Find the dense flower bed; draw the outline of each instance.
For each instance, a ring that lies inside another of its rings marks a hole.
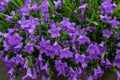
[[[61,75],[68,78],[68,80],[79,80],[83,77],[87,80],[96,80],[101,77],[105,71],[116,71],[118,76],[118,80],[120,80],[120,74],[118,70],[116,70],[120,68],[120,23],[120,15],[118,14],[120,9],[120,3],[117,2],[117,0],[0,0],[0,54],[0,58],[5,65],[7,71],[7,74],[11,80],[16,80],[16,76],[19,75],[19,72],[23,72],[27,74],[22,77],[22,80],[30,79],[32,80],[36,79],[42,72],[42,80],[47,80],[51,79],[51,76],[57,73],[56,77]]]

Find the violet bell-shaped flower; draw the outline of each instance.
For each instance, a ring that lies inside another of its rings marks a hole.
[[[70,48],[65,48],[62,50],[60,50],[60,56],[59,54],[60,58],[67,58],[65,59],[69,58],[72,58],[73,57],[73,53],[68,49]]]
[[[112,20],[108,21],[108,22],[111,26],[113,28],[118,29],[119,28],[118,25],[120,25],[120,20],[119,22],[115,16]]]
[[[103,36],[107,38],[111,38],[110,37],[113,33],[109,30],[108,29],[104,29],[103,31],[102,29]]]
[[[96,79],[102,76],[104,72],[99,65],[98,67],[94,69],[94,79]]]
[[[24,69],[28,69],[28,60],[25,60],[25,62],[23,66]]]
[[[24,47],[25,53],[26,51],[29,55],[30,54],[34,51],[33,44],[29,44],[29,43]]]
[[[48,31],[51,35],[52,38],[59,37],[60,35],[60,33],[59,33],[61,29],[54,26],[52,26],[51,29],[48,30]]]
[[[84,13],[86,9],[87,5],[88,4],[84,4],[81,6],[79,6],[79,11],[80,9],[82,13]]]
[[[118,71],[116,72],[117,76],[117,80],[120,80],[120,72]]]
[[[43,1],[39,7],[39,9],[40,9],[42,13],[47,13],[49,10],[49,5],[50,7],[48,0],[43,0]]]
[[[27,69],[27,74],[26,75],[22,77],[22,80],[30,79],[34,80],[35,79],[30,68]]]
[[[8,76],[11,77],[12,77],[14,72],[14,68],[11,68],[7,73]]]

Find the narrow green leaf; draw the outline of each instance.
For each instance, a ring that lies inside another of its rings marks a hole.
[[[67,17],[71,18],[71,15],[74,7],[73,6],[71,2],[69,1],[71,0],[64,0],[64,9],[63,7],[64,11],[64,12],[63,16],[64,15]]]
[[[120,9],[120,1],[114,10],[111,15],[113,16],[117,15],[117,14]]]
[[[19,7],[19,5],[13,0],[11,0],[11,4],[12,3],[17,7]]]
[[[22,0],[16,0],[18,4],[22,7],[24,6],[24,4]]]
[[[0,13],[0,18],[3,20],[5,20],[6,15],[2,13]]]
[[[7,16],[5,14],[1,13],[0,14],[2,16]]]
[[[41,4],[43,0],[39,0],[39,1]]]
[[[50,9],[52,13],[53,15],[54,13],[54,6],[52,0],[48,0],[50,5]]]

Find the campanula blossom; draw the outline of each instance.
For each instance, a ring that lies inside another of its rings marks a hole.
[[[109,38],[111,38],[109,37],[113,34],[110,30],[106,29],[102,31],[104,37]]]
[[[22,80],[30,79],[34,79],[34,77],[30,68],[27,69],[27,73],[23,78],[22,76]]]
[[[57,27],[53,26],[52,25],[51,29],[48,30],[48,31],[51,35],[52,38],[59,37],[60,35],[60,33],[59,33],[61,29]]]

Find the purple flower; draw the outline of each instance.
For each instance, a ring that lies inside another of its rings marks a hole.
[[[0,44],[2,42],[2,38],[0,38]]]
[[[102,42],[98,45],[98,49],[99,47],[100,51],[103,51],[104,49],[104,44],[106,43]]]
[[[89,76],[85,79],[88,80],[93,80],[93,77],[91,76]]]
[[[113,62],[116,67],[120,68],[120,54],[117,54],[115,57],[114,61]]]
[[[20,63],[22,66],[24,63],[24,57],[23,59],[22,54],[17,54],[16,57],[16,65],[18,65]]]
[[[109,68],[113,65],[111,63],[107,58],[105,62],[106,63],[106,67]]]
[[[23,66],[24,69],[28,69],[28,60],[25,60],[25,62]]]
[[[8,29],[8,34],[11,35],[15,32],[15,29]]]
[[[40,3],[36,2],[31,6],[33,7],[31,7],[33,11],[38,11],[39,10],[38,6],[39,8],[39,4]]]
[[[24,39],[16,33],[14,34],[12,35],[14,36],[8,35],[6,37],[6,41],[5,39],[3,46],[4,44],[4,50],[6,51],[10,50],[15,53],[19,51],[22,47],[22,45],[23,45],[21,41]]]
[[[104,72],[99,65],[98,67],[94,69],[94,78],[97,79],[97,78],[102,76]]]
[[[30,6],[24,6],[24,7],[17,10],[17,12],[20,14],[18,15],[25,16],[29,16]]]
[[[49,49],[46,54],[48,57],[49,55],[51,59],[54,59],[56,55],[57,56],[61,53],[59,51],[62,49],[60,45],[56,42],[55,42],[53,46],[49,47]]]
[[[29,42],[24,48],[26,53],[27,52],[29,54],[30,54],[34,51],[33,46],[33,44],[29,44]]]
[[[15,63],[16,59],[15,61],[16,58],[14,57],[10,59],[8,59],[8,56],[5,56],[5,58],[3,58],[3,61],[5,65],[7,68],[14,67],[16,66],[16,61]]]
[[[20,44],[23,39],[23,38],[16,33],[17,34],[12,35],[14,36],[8,36],[6,39],[6,43],[7,41],[8,45],[15,46],[19,44],[19,42]]]
[[[18,45],[13,48],[13,52],[16,53],[19,51],[20,51],[21,47],[22,49],[23,43],[19,43]]]
[[[35,27],[39,24],[39,19],[38,18],[34,18],[31,16],[30,15],[29,20],[26,20],[24,15],[23,17],[22,15],[22,19],[20,20],[18,20],[18,22],[21,26],[22,29],[26,29],[24,30],[30,33],[35,31]]]
[[[34,34],[29,34],[29,35],[25,37],[27,37],[27,41],[30,42],[37,42],[39,38],[39,36],[35,36]]]
[[[62,50],[60,50],[60,56],[59,54],[60,58],[67,58],[65,59],[69,58],[72,58],[73,56],[73,54],[70,50],[69,52],[69,48],[65,48]]]
[[[13,10],[10,14],[11,14],[11,16],[7,15],[6,20],[8,22],[10,22],[14,19],[15,13]]]
[[[74,71],[72,67],[70,67],[69,72],[69,76],[68,80],[79,80],[77,78],[77,74],[75,70]]]
[[[48,39],[46,42],[46,40],[42,38],[42,40],[40,42],[40,48],[39,48],[41,55],[43,53],[47,53],[47,52],[51,46],[50,43],[50,41]]]
[[[49,66],[47,62],[45,65],[43,65],[41,70],[44,70],[47,74],[49,71]]]
[[[85,20],[85,18],[83,14],[80,14],[78,18],[78,19],[80,22],[84,20]]]
[[[68,69],[68,65],[67,64],[62,62],[61,60],[57,60],[55,63],[55,69],[57,70],[58,74],[58,76],[61,75],[65,76],[69,74],[66,74],[66,69]]]
[[[72,13],[73,16],[76,16],[77,12],[75,9]]]
[[[54,13],[55,16],[60,16],[60,13],[56,11]]]
[[[37,73],[36,68],[33,67],[32,71],[33,73],[34,78],[37,79]]]
[[[109,38],[111,38],[109,37],[113,34],[110,30],[106,29],[102,31],[104,37]]]
[[[25,7],[26,6],[30,6],[30,5],[32,1],[33,0],[24,0]]]
[[[60,35],[60,33],[59,33],[61,29],[54,26],[52,26],[51,29],[48,30],[48,31],[51,35],[52,38],[59,37]]]
[[[48,80],[48,78],[46,76],[42,75],[42,80]]]
[[[120,50],[118,48],[116,51],[116,54],[120,55]]]
[[[117,75],[117,80],[120,80],[120,72],[117,71],[116,73]]]
[[[10,1],[11,0],[3,0],[5,1],[1,0],[0,1],[0,12],[4,13],[6,11],[5,8],[8,4]]]
[[[49,21],[48,20],[50,17],[51,16],[47,13],[43,14],[42,13],[42,17],[43,17],[45,21]]]
[[[119,28],[118,25],[120,25],[120,23],[116,18],[115,16],[114,19],[110,21],[108,21],[112,28],[118,29]]]
[[[48,12],[49,8],[49,4],[48,0],[43,0],[42,4],[39,6],[40,9],[42,13],[44,13]]]
[[[118,44],[117,42],[117,47],[120,47],[120,41]]]
[[[57,53],[63,48],[56,42],[55,42],[52,47],[54,48],[54,53],[55,51],[56,55],[60,55]]]
[[[85,36],[82,36],[80,35],[77,40],[79,45],[83,45],[87,43],[88,43],[89,45],[90,41],[89,37]]]
[[[75,54],[75,61],[77,65],[79,62],[80,62],[82,66],[82,68],[86,68],[87,66],[86,60],[87,58],[84,54],[80,55],[81,54]]]
[[[119,32],[115,32],[115,37],[116,35],[117,40],[120,40],[120,33]]]
[[[69,20],[69,18],[63,18],[63,19],[60,23],[62,26],[62,30],[65,30],[70,33],[74,33],[75,31],[75,27],[74,29],[75,23],[71,23]]]
[[[7,73],[8,76],[11,77],[12,77],[15,70],[13,69],[15,68],[11,68]]]
[[[11,22],[13,20],[14,16],[8,16],[7,14],[6,20],[7,22]]]
[[[56,9],[57,9],[57,8],[62,6],[62,1],[60,0],[56,1],[54,1],[54,5]]]
[[[97,44],[89,44],[89,45],[86,51],[87,52],[89,53],[91,57],[95,57],[99,55],[101,55],[101,50],[100,52],[99,48]]]
[[[87,31],[92,32],[97,29],[96,28],[95,26],[90,26],[86,28]]]
[[[88,4],[84,4],[81,6],[79,6],[79,8],[83,14],[85,12],[87,5]]]
[[[34,77],[32,73],[30,68],[27,69],[27,73],[23,78],[22,76],[22,80],[25,80],[29,78],[30,79],[34,79]]]
[[[83,29],[80,29],[80,35],[82,36],[86,36],[87,32],[86,33],[85,28],[81,28]]]
[[[108,14],[112,13],[116,6],[116,5],[111,3],[111,0],[107,0],[106,2],[106,0],[100,5],[102,6],[102,10],[104,10],[104,12]]]
[[[103,15],[100,15],[100,20],[101,18],[102,22],[108,22],[111,18],[111,16],[108,16],[106,13],[103,17]]]

